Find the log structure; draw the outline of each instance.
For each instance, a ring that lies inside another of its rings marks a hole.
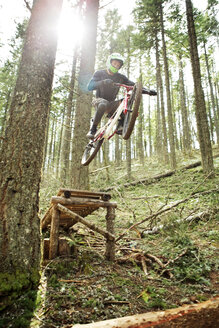
[[[141,314],[137,314],[132,316],[123,317],[102,321],[86,324],[76,324],[71,327],[74,328],[191,328],[219,328],[219,296],[209,300],[198,304],[191,304],[182,306],[174,309],[170,309],[163,311],[149,312]]]
[[[115,209],[118,205],[114,202],[110,202],[111,196],[109,193],[85,191],[61,188],[56,196],[51,197],[51,204],[41,221],[41,227],[42,231],[46,231],[50,225],[49,251],[48,248],[48,239],[46,242],[46,253],[49,254],[49,259],[53,259],[59,255],[59,231],[60,227],[68,229],[78,222],[79,222],[85,225],[90,229],[99,233],[106,238],[106,259],[113,261],[115,256],[115,242],[114,231]],[[106,231],[84,218],[96,210],[101,207],[107,209],[106,220]]]

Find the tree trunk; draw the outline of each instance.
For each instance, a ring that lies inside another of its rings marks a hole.
[[[167,137],[167,130],[166,123],[165,110],[163,94],[163,84],[162,80],[160,64],[159,53],[158,37],[156,35],[156,72],[157,72],[156,76],[159,93],[160,101],[161,105],[161,109],[162,127],[162,136],[163,134],[162,142],[162,146],[163,152],[162,150],[163,159],[166,164],[169,162],[168,152]]]
[[[169,72],[167,55],[166,48],[165,36],[164,27],[163,16],[163,12],[162,3],[160,6],[160,17],[162,37],[163,51],[164,66],[165,76],[166,91],[167,97],[168,118],[168,131],[170,147],[170,160],[171,166],[174,170],[176,167],[176,159],[175,146],[174,131],[173,118],[170,91]]]
[[[51,95],[57,40],[56,32],[54,33],[63,0],[38,0],[33,7],[31,17],[27,28],[25,41],[16,84],[9,113],[9,119],[1,151],[0,176],[0,289],[0,295],[4,297],[4,293],[15,296],[22,289],[38,283],[40,259],[40,220],[38,216],[39,191],[46,127],[49,109],[49,103]]]
[[[151,129],[152,131],[151,126],[151,111],[150,104],[150,100],[149,98],[148,111],[148,129],[149,145],[149,157],[151,157],[153,153],[152,142],[152,133]]]
[[[57,152],[56,165],[56,176],[57,180],[59,178],[60,166],[61,149],[62,142],[63,130],[65,114],[65,107],[63,110],[61,121],[61,128],[59,138],[58,148]]]
[[[183,151],[186,153],[190,153],[191,151],[191,136],[189,126],[188,117],[188,113],[186,103],[185,89],[184,82],[183,67],[182,58],[180,55],[179,62],[179,77],[180,97],[180,104],[182,119],[182,129],[183,135],[182,139],[183,143]]]
[[[126,161],[127,177],[129,179],[131,179],[131,136],[128,140],[127,139],[125,143],[126,145]]]
[[[204,50],[206,66],[208,79],[210,90],[211,103],[214,115],[215,128],[217,139],[217,144],[219,144],[219,118],[217,116],[215,100],[214,96],[212,80],[211,79],[211,75],[210,71],[208,58],[206,50],[206,45],[204,41]]]
[[[73,94],[75,85],[75,81],[76,67],[78,54],[77,56],[77,51],[75,48],[73,61],[72,65],[71,78],[69,89],[70,89],[67,101],[67,109],[65,117],[63,136],[63,139],[61,153],[61,171],[60,178],[64,186],[68,181],[67,176],[69,176],[69,164],[70,154],[71,132],[71,122],[73,107]]]
[[[212,151],[212,146],[211,146],[209,129],[207,119],[206,107],[204,97],[201,81],[200,65],[198,53],[197,42],[194,22],[193,17],[193,9],[191,0],[186,0],[186,10],[188,30],[190,49],[190,53],[192,68],[194,85],[195,97],[195,110],[197,126],[198,135],[201,153],[203,171],[207,174],[214,175],[214,169]]]
[[[120,156],[120,141],[119,136],[117,133],[115,136],[115,166],[118,167],[120,166],[121,157]]]
[[[72,180],[71,185],[76,189],[88,189],[89,187],[88,167],[81,166],[81,160],[85,146],[88,142],[86,135],[86,133],[89,129],[90,118],[91,114],[91,106],[92,94],[87,92],[87,85],[93,73],[94,69],[96,49],[97,23],[99,3],[99,0],[86,1],[85,25],[86,29],[82,43],[81,60],[78,80],[79,84],[78,89],[78,95],[75,114],[75,118],[73,142],[72,150],[73,154],[72,163],[72,170],[71,174]]]
[[[137,132],[137,148],[138,158],[140,161],[141,165],[144,165],[144,153],[143,136],[143,105],[143,101],[141,101],[139,112],[138,119]]]

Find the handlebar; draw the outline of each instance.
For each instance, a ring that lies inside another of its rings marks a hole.
[[[124,84],[116,83],[112,83],[116,86],[122,87],[126,88],[127,91],[129,91],[133,89],[135,87],[133,86],[129,86]]]

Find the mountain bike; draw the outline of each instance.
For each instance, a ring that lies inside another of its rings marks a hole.
[[[130,137],[134,127],[135,123],[137,117],[142,95],[142,82],[138,82],[133,86],[129,86],[122,84],[115,83],[115,85],[124,88],[124,97],[121,103],[105,125],[99,128],[94,137],[94,139],[89,142],[85,148],[82,158],[81,163],[84,166],[88,165],[94,159],[100,148],[105,139],[110,140],[118,131],[118,120],[124,119],[122,134],[123,139],[128,140]],[[123,117],[122,119],[121,114]]]

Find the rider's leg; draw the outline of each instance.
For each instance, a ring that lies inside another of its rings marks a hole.
[[[97,127],[101,120],[105,112],[107,112],[109,104],[110,103],[106,100],[101,98],[97,99],[96,99],[94,103],[96,108],[96,112],[94,116],[92,125],[89,132],[88,131],[87,137],[90,139],[94,139],[95,134],[97,130]]]
[[[111,117],[113,114],[117,109],[123,100],[124,99],[122,99],[115,101],[111,102],[108,109],[108,113],[107,117]],[[121,135],[122,133],[123,126],[124,120],[124,116],[123,112],[122,112],[118,121],[116,129],[117,131],[116,133]]]
[[[121,103],[122,101],[122,99],[114,101],[113,101],[109,103],[108,107],[106,113],[107,111],[107,117],[109,117],[110,118],[117,109]]]

